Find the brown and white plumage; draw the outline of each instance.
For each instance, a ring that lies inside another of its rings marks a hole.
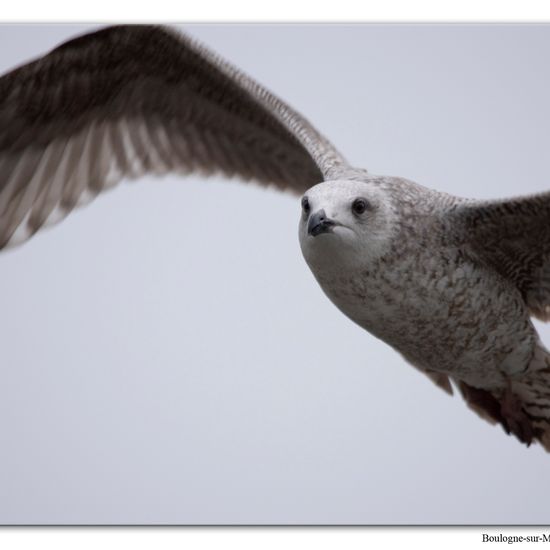
[[[530,315],[544,321],[550,320],[550,192],[536,195],[507,200],[475,202],[457,208],[456,217],[450,216],[455,230],[466,243],[480,264],[497,273],[517,291]],[[519,406],[528,416],[533,432],[527,439],[536,436],[550,452],[550,355],[537,336],[530,360],[512,379],[516,385],[516,391],[520,396]],[[489,394],[484,395],[474,388],[468,388],[463,381],[460,390],[472,406],[471,398],[475,393],[478,402],[472,407],[479,412],[480,401],[482,411],[489,420],[501,422],[508,428],[506,421],[492,402],[495,398]]]
[[[61,45],[45,56],[4,75],[0,81],[0,247],[25,240],[49,221],[57,221],[79,204],[84,203],[123,179],[136,178],[148,173],[161,174],[172,172],[218,172],[284,188],[300,194],[313,184],[328,178],[345,163],[340,154],[301,116],[251,79],[184,35],[163,27],[147,26],[114,26],[76,38]]]
[[[275,186],[309,197],[316,209],[302,215],[301,238],[303,254],[325,292],[348,317],[398,350],[405,358],[450,394],[453,380],[472,409],[529,443],[537,438],[550,451],[550,360],[528,316],[548,317],[549,266],[548,201],[547,195],[501,202],[475,202],[444,195],[399,178],[378,177],[350,167],[334,147],[302,117],[255,82],[192,40],[163,27],[125,26],[108,28],[67,42],[44,57],[0,78],[0,248],[23,240],[120,181],[152,173],[218,172]],[[313,217],[323,211],[339,223],[348,218],[351,233],[337,241],[331,231],[307,233]],[[363,194],[369,206],[367,219],[350,216],[350,204]]]
[[[337,307],[355,322],[399,351],[407,361],[425,373],[438,386],[451,394],[453,381],[472,409],[492,423],[498,423],[528,445],[538,439],[550,452],[550,355],[540,340],[529,316],[540,310],[543,297],[532,303],[532,296],[545,296],[544,267],[549,237],[543,221],[548,207],[546,196],[493,203],[471,201],[430,190],[405,179],[363,174],[354,178],[321,183],[306,192],[307,210],[302,217],[300,240],[305,258],[324,291]],[[312,229],[312,221],[319,212],[328,225],[326,231]],[[366,200],[368,207],[361,215],[349,211],[355,200]]]
[[[464,232],[472,246],[487,263],[504,277],[512,281],[520,291],[532,315],[543,321],[549,321],[550,315],[550,192],[537,195],[508,200],[482,202],[464,206],[459,211],[459,220]]]

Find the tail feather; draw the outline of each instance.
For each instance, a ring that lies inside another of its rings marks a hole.
[[[532,364],[535,370],[530,370],[520,377],[509,379],[509,388],[492,391],[473,387],[462,381],[456,381],[458,387],[468,406],[481,417],[493,424],[500,424],[508,434],[516,436],[520,441],[528,446],[534,441],[538,441],[546,451],[550,453],[550,353],[542,347],[538,349]],[[509,407],[512,398],[512,409]]]
[[[547,451],[550,452],[550,358],[548,354],[546,359],[548,366],[540,370],[528,373],[518,381],[513,383],[513,389],[520,399],[522,403],[524,411],[532,423],[536,438]]]

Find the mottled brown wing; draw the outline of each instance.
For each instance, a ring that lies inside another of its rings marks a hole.
[[[63,44],[40,59],[16,69],[0,78],[0,248],[27,239],[46,223],[56,221],[74,208],[126,178],[135,178],[147,173],[162,174],[169,172],[217,172],[284,188],[300,194],[314,184],[327,179],[346,163],[334,147],[302,117],[258,84],[202,46],[176,31],[159,26],[114,26],[79,37]]]
[[[452,218],[455,223],[454,230],[459,233],[459,238],[467,243],[480,261],[513,282],[520,291],[532,315],[544,321],[550,320],[550,193],[492,202],[468,203],[459,207]]]

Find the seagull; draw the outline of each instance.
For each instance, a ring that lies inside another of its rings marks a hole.
[[[0,77],[0,250],[24,243],[39,230],[62,220],[67,214],[124,180],[170,173],[220,174],[282,189],[301,197],[299,239],[303,256],[325,295],[351,320],[395,349],[404,359],[451,395],[456,387],[469,407],[485,420],[498,425],[526,445],[537,442],[550,452],[550,352],[543,346],[531,319],[550,320],[550,193],[493,201],[479,201],[452,196],[399,177],[379,176],[353,166],[304,117],[251,78],[190,37],[164,26],[119,24],[69,40],[47,54]]]

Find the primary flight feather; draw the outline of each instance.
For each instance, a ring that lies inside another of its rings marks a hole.
[[[401,178],[375,176],[350,166],[339,152],[297,112],[238,70],[186,36],[159,26],[114,26],[73,39],[43,57],[0,77],[0,248],[23,242],[44,226],[61,220],[68,212],[125,179],[171,172],[217,172],[287,189],[303,197],[299,233],[303,255],[325,293],[344,314],[395,349],[449,393],[453,380],[470,406],[484,418],[500,424],[528,445],[537,439],[550,451],[550,355],[539,339],[530,317],[550,318],[550,194],[492,202],[470,201],[431,190]]]

